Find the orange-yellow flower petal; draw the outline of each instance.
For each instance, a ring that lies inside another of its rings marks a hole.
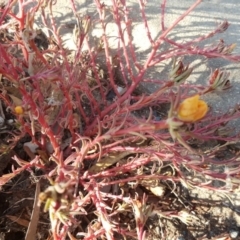
[[[19,115],[23,114],[24,111],[22,107],[20,106],[16,106],[14,110],[15,110],[15,113]]]
[[[183,121],[188,122],[194,122],[198,120],[199,120],[205,116],[208,110],[208,106],[206,102],[202,100],[198,99],[201,97],[199,95],[195,95],[195,96],[185,99],[180,105],[178,109],[178,118]]]

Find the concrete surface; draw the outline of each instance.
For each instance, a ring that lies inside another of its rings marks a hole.
[[[215,36],[206,42],[208,44],[216,42],[220,39],[224,39],[227,44],[236,43],[238,44],[234,52],[240,54],[240,16],[239,12],[240,6],[240,1],[236,0],[203,0],[201,4],[187,17],[181,21],[179,25],[169,36],[178,41],[185,41],[196,37],[202,34],[206,34],[214,29],[218,23],[226,19],[230,22],[230,26],[226,32]],[[208,95],[206,99],[215,112],[224,112],[238,103],[240,103],[240,78],[239,63],[231,63],[227,61],[218,59],[211,59],[207,62],[205,58],[199,57],[198,59],[194,57],[187,60],[193,65],[197,67],[191,77],[190,75],[189,81],[205,84],[212,69],[219,68],[225,68],[231,71],[231,76],[233,88],[225,92]],[[148,53],[151,46],[146,36],[144,28],[139,11],[139,5],[137,0],[127,0],[130,10],[130,15],[134,23],[133,33],[134,41],[138,50],[138,58],[144,60]],[[162,2],[161,0],[149,0],[146,6],[146,11],[150,29],[152,33],[152,37],[156,38],[161,30],[160,19],[161,11],[160,7]],[[168,0],[166,11],[166,26],[170,26],[172,22],[196,1],[193,0]],[[70,0],[58,0],[54,9],[58,22],[63,25],[75,22],[70,5]],[[87,13],[94,17],[97,14],[94,1],[86,0],[76,0],[77,11],[83,15]],[[161,67],[152,70],[150,76],[154,78],[164,79],[166,72],[159,73],[162,69]],[[74,48],[71,33],[66,30],[65,38],[69,47]],[[111,24],[109,31],[113,37],[116,32],[114,28],[114,24]],[[94,30],[93,35],[97,36],[101,35],[100,30]],[[107,5],[111,5],[111,0],[106,0],[102,1]]]

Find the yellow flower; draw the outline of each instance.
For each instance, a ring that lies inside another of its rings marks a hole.
[[[22,115],[24,112],[23,108],[20,106],[16,106],[14,109],[16,114],[18,115]]]
[[[201,97],[199,95],[195,95],[195,96],[185,99],[180,105],[178,109],[178,118],[183,121],[188,122],[194,122],[198,120],[199,120],[205,116],[208,110],[208,106],[206,102],[202,100],[198,99]]]

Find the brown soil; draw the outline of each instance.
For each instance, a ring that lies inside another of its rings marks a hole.
[[[183,240],[191,240],[216,239],[214,240],[240,239],[239,233],[240,229],[240,212],[239,208],[240,204],[240,196],[237,191],[228,195],[214,191],[208,191],[195,188],[190,190],[179,184],[175,186],[170,182],[163,182],[161,183],[165,190],[163,196],[157,196],[147,189],[143,184],[136,188],[128,190],[129,194],[134,196],[136,192],[140,197],[144,193],[148,194],[148,203],[154,204],[156,209],[160,208],[163,213],[157,212],[150,217],[146,223],[147,239],[152,240],[163,239],[170,240],[174,239]],[[0,192],[0,240],[19,240],[24,239],[31,216],[34,201],[35,189],[35,182],[42,173],[34,169],[30,170],[22,173],[3,186]],[[29,138],[25,137],[7,154],[2,154],[0,158],[1,167],[0,170],[2,174],[11,173],[11,166],[15,164],[11,157],[15,154],[24,157],[28,156],[20,147],[24,141]],[[50,226],[49,221],[48,214],[41,209],[40,219],[38,223],[37,239],[52,239],[49,230]],[[185,223],[177,218],[168,218],[164,213],[168,211],[188,213],[188,217]],[[134,223],[133,215],[129,214],[123,214],[120,221],[123,225],[125,222]],[[46,189],[47,183],[44,179],[41,183],[41,190]],[[87,222],[83,218],[81,228],[87,227]],[[123,239],[116,235],[116,239]]]

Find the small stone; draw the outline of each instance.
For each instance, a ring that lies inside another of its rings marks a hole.
[[[38,147],[38,145],[30,141],[31,142],[28,142],[24,143],[24,148],[25,146],[29,148],[30,151],[34,154],[35,154]]]
[[[13,125],[14,121],[13,119],[9,119],[8,121],[7,119],[7,124],[11,125],[12,123]]]
[[[230,237],[233,239],[236,239],[238,236],[239,232],[235,230],[230,230],[229,235],[230,233]]]
[[[160,184],[157,186],[153,187],[149,187],[149,189],[155,196],[162,197],[164,196],[166,189],[166,187],[164,185]]]
[[[125,88],[118,86],[117,85],[117,90],[120,95],[122,95],[126,92],[126,88]]]

